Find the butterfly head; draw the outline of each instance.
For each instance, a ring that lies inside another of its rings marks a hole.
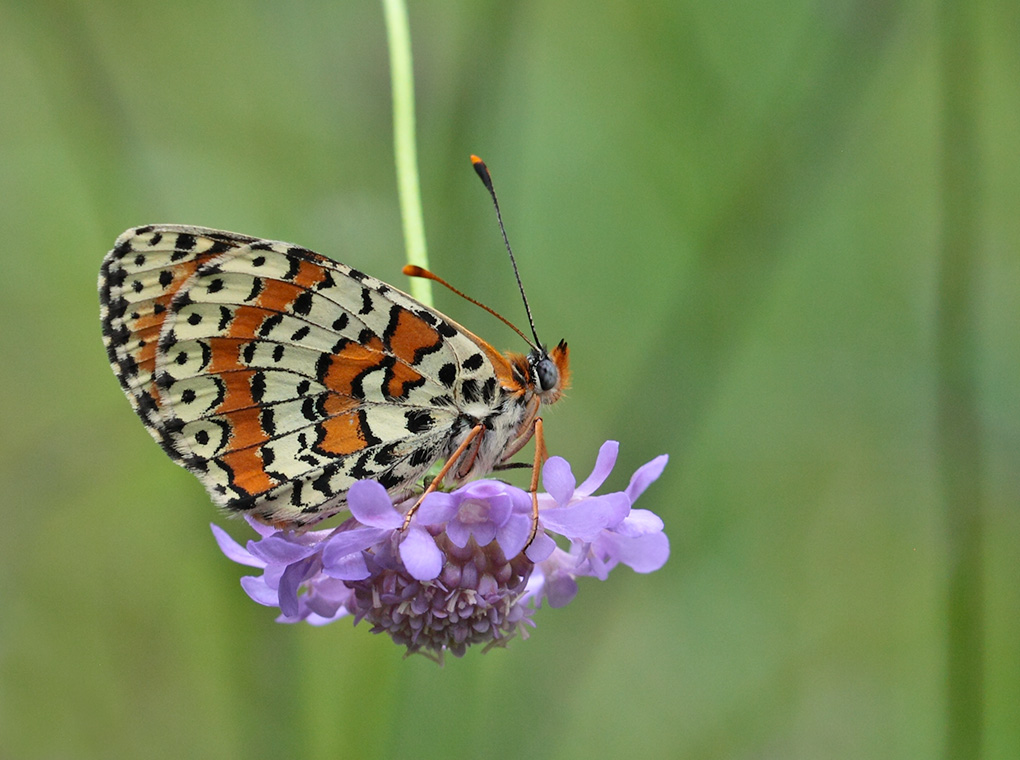
[[[548,404],[557,401],[569,384],[569,352],[566,342],[562,340],[549,352],[543,347],[539,347],[532,350],[527,357],[529,376],[535,392],[539,397],[542,403]]]

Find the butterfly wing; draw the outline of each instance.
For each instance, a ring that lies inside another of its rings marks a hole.
[[[128,397],[153,436],[175,460],[197,475],[218,505],[277,524],[297,526],[316,522],[344,508],[347,488],[358,479],[375,478],[394,493],[407,488],[441,456],[447,455],[464,425],[458,397],[462,387],[497,386],[491,348],[481,352],[476,338],[399,290],[304,248],[202,228],[154,225],[126,231],[104,261],[100,281],[104,338],[112,365]]]

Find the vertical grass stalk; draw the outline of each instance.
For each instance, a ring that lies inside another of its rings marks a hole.
[[[936,331],[937,413],[938,454],[946,516],[948,544],[947,611],[947,730],[945,750],[948,758],[975,758],[981,755],[983,723],[983,615],[982,548],[983,506],[981,477],[982,453],[978,380],[978,328],[976,287],[979,262],[978,222],[981,184],[977,126],[978,67],[977,12],[981,5],[951,0],[942,0],[940,11],[941,99],[942,140],[941,144],[942,242],[938,279]]]
[[[408,15],[405,0],[383,0],[383,4],[390,59],[394,130],[394,145],[398,192],[408,263],[428,268],[428,264],[416,154],[415,125],[414,80]],[[409,292],[417,299],[427,305],[432,306],[431,283],[425,279],[412,278]]]

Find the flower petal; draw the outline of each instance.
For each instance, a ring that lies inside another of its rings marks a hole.
[[[615,465],[619,449],[619,442],[608,439],[600,448],[595,465],[591,474],[576,490],[576,495],[583,498],[591,495],[605,482]]]
[[[510,495],[505,491],[492,494],[486,501],[488,508],[488,520],[494,527],[503,525],[510,516],[513,510],[513,502]],[[479,541],[480,545],[485,545],[485,544]]]
[[[256,533],[263,537],[270,535],[277,531],[275,527],[268,525],[256,519],[250,515],[245,514],[244,519]]]
[[[284,532],[279,532],[258,541],[248,541],[248,551],[256,558],[264,561],[268,564],[282,564],[289,565],[302,559],[316,552],[316,545],[304,545],[295,541],[296,534]]]
[[[620,523],[626,516],[630,508],[630,500],[623,493],[615,492],[603,496],[591,497],[564,507],[550,509],[540,512],[540,523],[544,528],[573,540],[590,541],[597,537],[600,531],[611,528]]]
[[[214,524],[210,525],[216,541],[224,555],[231,560],[244,565],[261,568],[266,566],[265,562],[255,557],[237,542],[221,528]]]
[[[659,477],[664,469],[668,461],[668,455],[663,454],[642,466],[634,473],[626,490],[626,492],[632,503],[645,491],[647,487]]]
[[[576,596],[578,589],[577,581],[569,574],[564,572],[554,572],[546,580],[544,592],[551,608],[560,608],[566,606]]]
[[[525,544],[530,533],[532,520],[531,516],[513,512],[507,520],[496,532],[496,539],[506,558],[514,558],[525,548]]]
[[[525,551],[525,556],[532,562],[537,564],[547,559],[557,547],[556,542],[540,529],[535,538]]]
[[[490,521],[469,525],[470,530],[479,546],[486,546],[496,537],[496,526]],[[451,523],[448,528],[454,527]]]
[[[245,576],[240,579],[241,586],[251,599],[257,603],[266,606],[275,607],[279,607],[279,595],[276,589],[269,587],[263,577],[253,576]]]
[[[614,530],[622,536],[634,537],[650,533],[662,532],[664,525],[661,519],[651,511],[643,509],[632,509],[628,515]]]
[[[399,552],[401,560],[410,575],[416,579],[422,581],[432,580],[439,576],[443,566],[444,557],[430,534],[425,530],[412,525],[408,530],[406,535],[399,545]]]
[[[322,578],[315,583],[314,592],[306,596],[307,608],[312,614],[325,618],[335,619],[338,609],[354,596],[354,591],[340,580],[328,578]]]
[[[415,521],[421,524],[430,525],[447,523],[456,516],[460,500],[457,495],[438,491],[433,491],[425,497],[415,517]]]
[[[361,552],[357,552],[341,556],[334,557],[328,565],[323,557],[323,573],[333,579],[353,581],[362,580],[369,577],[371,573]]]
[[[329,538],[322,549],[323,566],[329,566],[347,556],[365,550],[379,542],[385,536],[392,531],[388,529],[376,528],[357,528],[336,533]]]
[[[456,520],[447,523],[445,529],[447,536],[453,545],[463,549],[466,546],[471,536],[471,530],[463,523]]]
[[[547,492],[561,505],[567,505],[574,493],[576,482],[568,462],[561,457],[553,456],[546,461],[542,471],[542,482]]]
[[[301,584],[310,577],[313,565],[317,564],[319,558],[311,556],[288,566],[281,577],[278,591],[279,595],[279,605],[282,613],[290,618],[298,615],[299,611],[298,591]]]
[[[664,533],[658,532],[632,538],[612,533],[604,533],[597,543],[599,548],[605,550],[611,558],[629,566],[638,573],[649,573],[660,569],[668,558],[670,550],[668,539]]]
[[[337,620],[350,614],[345,608],[339,608],[335,614],[329,617],[323,617],[313,612],[303,621],[311,625],[318,626],[323,626],[334,622]],[[278,622],[292,622],[285,619],[278,618]]]
[[[348,491],[348,505],[353,516],[363,525],[379,528],[400,528],[404,518],[394,507],[391,499],[383,486],[377,482],[372,480],[355,481]]]

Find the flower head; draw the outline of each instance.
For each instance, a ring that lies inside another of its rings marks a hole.
[[[414,501],[394,505],[384,488],[373,480],[356,482],[347,494],[352,517],[332,531],[277,531],[250,521],[261,537],[242,547],[214,524],[213,530],[222,551],[233,561],[261,569],[262,575],[242,577],[242,587],[255,602],[280,609],[279,621],[324,624],[349,615],[371,623],[373,632],[385,632],[411,652],[422,652],[440,659],[446,651],[459,656],[472,644],[502,645],[519,632],[525,638],[533,611],[546,600],[552,608],[566,605],[578,593],[577,577],[591,576],[604,580],[615,566],[622,563],[643,574],[660,568],[668,558],[669,546],[660,518],[646,510],[633,508],[634,501],[661,474],[668,458],[662,455],[638,469],[624,491],[595,496],[615,464],[619,444],[611,440],[601,447],[593,473],[578,487],[566,460],[550,457],[542,472],[546,493],[538,494],[539,515],[536,536],[526,547],[532,527],[532,496],[527,492],[496,480],[477,480],[450,492],[430,492],[405,529],[405,513]]]

